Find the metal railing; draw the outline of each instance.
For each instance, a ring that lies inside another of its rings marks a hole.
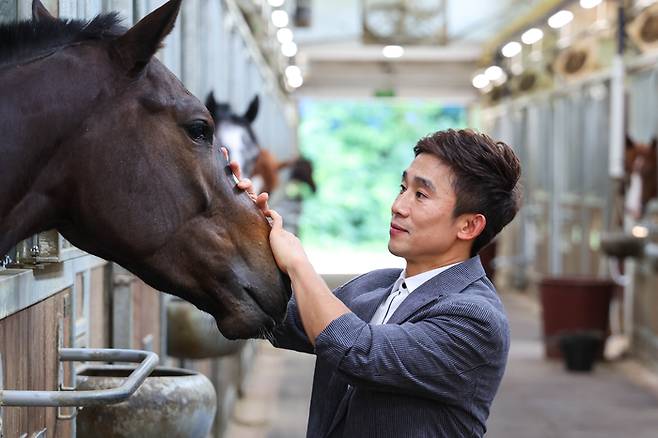
[[[30,406],[51,407],[74,406],[83,407],[118,403],[127,399],[134,393],[157,366],[159,359],[156,353],[138,350],[116,349],[59,348],[60,361],[86,361],[125,362],[140,363],[137,367],[125,380],[119,387],[101,390],[45,391],[19,390],[0,390],[0,407],[7,406]],[[3,380],[0,368],[0,383]]]

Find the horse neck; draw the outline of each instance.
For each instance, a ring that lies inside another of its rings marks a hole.
[[[65,172],[60,168],[58,172],[45,172],[44,170],[58,167],[54,161],[61,158],[62,154],[58,154],[62,142],[74,132],[89,111],[94,99],[100,93],[97,85],[106,79],[98,70],[73,57],[70,52],[62,50],[50,56],[20,65],[0,68],[0,129],[3,135],[0,141],[0,243],[0,256],[19,240],[30,234],[52,226],[57,208],[49,194],[49,186],[57,184],[57,180],[65,177]]]

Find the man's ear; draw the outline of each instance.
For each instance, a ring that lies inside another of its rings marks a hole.
[[[111,45],[112,52],[131,76],[137,75],[149,62],[151,58],[160,47],[161,42],[172,30],[180,8],[181,0],[169,0],[169,1],[145,17],[123,35],[116,39]]]
[[[458,238],[462,240],[475,240],[483,231],[486,225],[486,219],[485,215],[472,213],[473,214],[465,214],[459,217],[459,229],[457,235]]]

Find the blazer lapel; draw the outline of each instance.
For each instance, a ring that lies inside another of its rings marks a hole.
[[[368,322],[371,320],[380,304],[390,293],[394,284],[394,283],[387,287],[381,287],[369,292],[364,293],[356,297],[352,303],[348,305],[351,311],[359,317],[362,321]]]
[[[479,256],[475,256],[437,275],[421,285],[408,296],[400,305],[392,315],[387,323],[400,324],[404,322],[418,310],[430,302],[444,295],[460,292],[470,284],[477,280],[485,275]]]

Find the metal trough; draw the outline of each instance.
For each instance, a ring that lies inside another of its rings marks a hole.
[[[215,389],[209,380],[201,374],[194,371],[175,368],[157,367],[131,398],[123,402],[109,406],[94,406],[83,409],[77,414],[77,438],[95,438],[101,436],[105,438],[131,437],[148,438],[207,438],[215,416],[216,404]],[[132,372],[133,368],[129,366],[108,366],[89,367],[77,373],[77,388],[94,391],[101,391],[105,388],[114,386]]]

